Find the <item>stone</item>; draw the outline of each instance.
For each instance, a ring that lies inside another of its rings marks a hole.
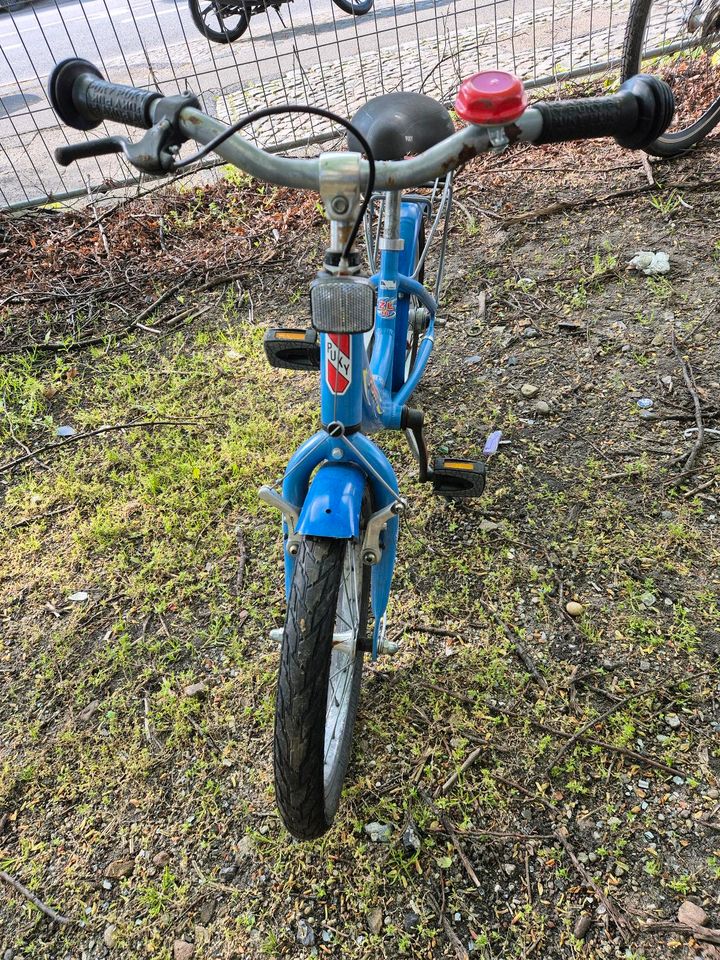
[[[215,912],[216,906],[215,901],[209,900],[203,903],[199,911],[199,921],[203,926],[207,927],[212,920]]]
[[[574,937],[581,940],[584,939],[588,932],[592,923],[591,917],[587,915],[582,915],[578,917],[574,926],[573,933]]]
[[[389,824],[382,824],[377,822],[373,822],[365,825],[364,830],[373,842],[381,842],[385,843],[389,842],[392,834],[392,826]]]
[[[94,700],[86,706],[78,715],[78,720],[82,723],[88,722],[97,711],[100,705],[99,700]]]
[[[238,860],[253,856],[254,851],[253,844],[251,838],[248,836],[244,836],[240,838],[235,846],[235,852]]]
[[[184,940],[175,940],[173,944],[173,960],[191,960],[194,955],[195,949],[194,945]]]
[[[534,403],[533,408],[537,413],[544,414],[548,414],[550,411],[550,406],[546,401],[539,400]]]
[[[416,928],[420,920],[419,915],[412,911],[408,911],[403,918],[403,928],[406,932],[410,932]]]
[[[539,392],[539,387],[530,383],[526,383],[521,386],[520,391],[523,397],[530,399],[536,396]]]
[[[367,925],[370,932],[375,935],[379,934],[383,925],[383,913],[381,908],[375,907],[368,911],[367,918]]]
[[[640,600],[643,605],[647,607],[653,607],[657,601],[656,596],[650,592],[646,592],[641,595]]]
[[[573,617],[579,617],[583,614],[585,609],[583,605],[577,601],[571,600],[566,605],[566,610],[569,615]]]
[[[685,900],[681,905],[678,911],[678,920],[683,923],[702,927],[706,925],[708,918],[707,913],[699,906],[691,901]]]
[[[481,532],[491,532],[499,529],[501,524],[494,522],[487,519],[483,519],[479,524],[479,528]]]
[[[540,336],[540,332],[534,327],[531,326],[526,328],[523,332],[522,336],[526,339],[534,339]]]
[[[296,935],[296,939],[302,946],[311,947],[315,944],[315,935],[313,929],[305,920],[302,919],[298,921]]]
[[[133,873],[135,866],[134,860],[126,859],[119,859],[109,863],[106,867],[104,872],[106,877],[110,879],[120,879],[128,877]]]
[[[642,659],[639,663],[639,669],[644,672],[650,671],[652,666],[650,662]]]
[[[417,853],[421,850],[421,840],[414,822],[410,822],[406,827],[402,835],[402,844],[405,851],[410,854]]]
[[[109,924],[105,929],[103,935],[103,941],[106,947],[110,949],[114,948],[117,942],[116,929],[116,924]]]
[[[171,854],[167,851],[162,850],[155,854],[152,859],[152,863],[157,867],[161,869],[168,865],[171,859]]]
[[[112,889],[112,884],[110,880],[104,879],[101,884],[101,885],[104,890],[108,891]]]
[[[666,715],[665,720],[666,724],[672,729],[677,729],[681,726],[681,722],[679,717],[675,714],[671,713]]]
[[[503,870],[508,877],[511,877],[515,875],[517,871],[516,865],[511,863],[503,863]]]
[[[186,697],[198,699],[202,699],[207,696],[208,690],[208,685],[204,682],[201,681],[190,685],[185,688],[184,693]]]
[[[219,875],[220,880],[226,883],[229,883],[234,880],[238,872],[238,865],[229,863],[220,868]]]

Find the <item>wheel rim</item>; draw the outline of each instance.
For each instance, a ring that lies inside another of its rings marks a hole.
[[[349,541],[345,553],[336,611],[335,636],[341,635],[344,642],[341,649],[335,643],[331,654],[327,695],[324,752],[324,780],[326,803],[329,796],[341,758],[356,671],[362,668],[361,658],[357,657],[357,646],[361,618],[362,594],[362,546]]]
[[[676,113],[669,130],[661,139],[670,141],[681,138],[687,130],[697,124],[717,101],[720,84],[720,0],[661,0],[650,5],[638,65],[638,72],[654,74],[667,81],[673,89],[676,102]]]
[[[246,20],[246,13],[241,6],[224,3],[220,0],[210,0],[210,2],[199,7],[200,18],[205,29],[206,35],[218,38],[232,40],[239,29],[244,28]]]

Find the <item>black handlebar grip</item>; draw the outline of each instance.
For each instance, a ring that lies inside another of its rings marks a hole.
[[[71,58],[56,65],[49,79],[48,91],[51,104],[62,121],[75,129],[88,130],[97,126],[105,119],[147,129],[152,126],[150,106],[162,95],[157,92],[149,92],[126,86],[107,82],[96,67],[86,60]]]
[[[81,143],[62,146],[55,149],[54,154],[57,163],[62,166],[67,166],[80,159],[117,153],[122,152],[122,144],[115,138],[105,138],[98,140],[90,140]]]
[[[625,82],[617,94],[604,97],[554,102],[544,102],[534,105],[543,118],[542,132],[535,142],[539,144],[613,136],[621,146],[631,149],[640,149],[649,145],[668,128],[674,112],[674,100],[672,92],[667,84],[655,77],[644,75],[638,75]]]

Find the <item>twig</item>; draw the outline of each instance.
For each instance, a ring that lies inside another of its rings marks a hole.
[[[654,174],[648,156],[645,152],[642,152],[642,165],[650,187],[654,187],[655,183]]]
[[[478,597],[478,602],[496,624],[501,628],[515,653],[524,665],[532,677],[543,689],[547,690],[547,683],[544,678],[539,672],[532,658],[519,639],[510,630],[494,609],[482,599]]]
[[[179,425],[199,425],[203,421],[195,420],[152,420],[128,422],[116,425],[103,426],[94,430],[76,434],[59,441],[43,445],[23,456],[0,465],[0,473],[10,470],[22,463],[34,458],[39,453],[58,449],[72,443],[109,432],[144,427]]]
[[[628,943],[628,936],[634,931],[635,927],[626,914],[621,913],[614,903],[605,894],[595,882],[578,858],[569,842],[560,831],[554,831],[555,837],[568,855],[576,870],[583,880],[586,886],[593,890],[598,899],[605,909],[608,915],[614,922],[623,940]]]
[[[457,639],[462,639],[462,635],[458,631],[421,624],[414,624],[412,625],[407,625],[409,630],[430,635],[442,637],[449,637]]]
[[[242,529],[237,525],[236,532],[236,536],[238,551],[238,565],[236,577],[236,596],[240,595],[242,590],[244,578],[244,574],[246,562],[246,549]]]
[[[715,929],[707,928],[696,925],[670,921],[660,921],[641,924],[636,929],[639,933],[656,931],[685,933],[700,941],[720,945],[720,929]]]
[[[671,340],[672,349],[676,357],[681,364],[685,383],[693,402],[697,432],[697,438],[683,466],[683,471],[673,482],[671,486],[677,486],[691,472],[704,443],[704,426],[701,403],[696,387],[692,368],[686,358],[681,354],[676,342],[675,333],[673,329]]]
[[[601,194],[576,200],[559,202],[507,218],[502,220],[502,224],[512,224],[560,213],[570,209],[575,209],[625,198],[649,192],[655,189],[648,184],[644,184],[640,187],[618,191],[607,194]],[[682,182],[666,188],[665,192],[670,189],[695,190],[704,190],[710,187],[720,184],[720,178],[715,180]]]
[[[641,691],[635,692],[613,703],[611,707],[603,713],[589,721],[584,725],[576,733],[572,735],[560,749],[550,763],[550,767],[557,765],[566,752],[571,749],[586,732],[597,724],[603,721],[616,712],[622,707],[633,700],[638,699],[666,686],[674,681],[672,680],[663,683],[644,688]]]
[[[208,741],[217,754],[221,755],[222,751],[219,745],[209,732],[202,729],[198,723],[193,718],[188,716],[188,720],[190,724],[197,733]]]
[[[475,761],[486,749],[483,745],[473,750],[466,759],[458,770],[453,773],[445,782],[445,783],[436,790],[434,796],[437,797],[446,794],[459,778]]]
[[[54,922],[63,925],[69,924],[73,922],[71,919],[60,914],[47,905],[34,894],[13,877],[4,870],[0,870],[0,879],[10,885]]]
[[[35,515],[31,517],[25,518],[10,525],[7,529],[11,530],[30,525],[40,520],[65,514],[76,508],[74,503],[73,505],[55,510]]]
[[[713,486],[717,481],[717,477],[713,477],[696,487],[683,493],[683,497],[687,499],[691,499],[699,493]]]
[[[457,852],[469,878],[476,888],[480,888],[481,884],[470,862],[465,853],[456,831],[450,819],[439,809],[430,796],[422,787],[418,787],[418,792],[421,798],[441,823]]]
[[[454,949],[458,960],[469,960],[469,955],[466,949],[453,929],[443,909],[437,902],[432,894],[427,893],[426,897],[430,905],[437,915],[441,922],[445,933],[447,937]]]

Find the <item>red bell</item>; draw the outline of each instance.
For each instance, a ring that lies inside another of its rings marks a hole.
[[[517,120],[524,112],[527,106],[528,99],[521,80],[511,73],[491,70],[475,74],[464,81],[459,90],[455,104],[455,110],[460,118],[473,124],[487,126],[502,126]]]

